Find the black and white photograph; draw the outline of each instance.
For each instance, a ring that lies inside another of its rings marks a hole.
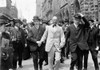
[[[0,0],[0,70],[100,70],[100,0]]]

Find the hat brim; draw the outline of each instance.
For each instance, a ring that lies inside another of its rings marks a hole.
[[[33,21],[40,21],[40,19],[33,19]]]

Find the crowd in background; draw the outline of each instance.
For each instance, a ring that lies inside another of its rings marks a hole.
[[[50,20],[48,21],[40,19],[38,16],[34,16],[33,18],[33,22],[29,23],[27,23],[27,20],[20,21],[22,20],[18,19],[13,19],[8,21],[10,22],[0,22],[0,40],[1,58],[1,70],[9,70],[11,69],[16,70],[18,66],[17,65],[17,61],[20,68],[23,68],[22,61],[28,59],[32,57],[33,59],[34,70],[38,70],[39,67],[40,69],[41,70],[42,70],[43,61],[45,61],[45,65],[49,65],[50,66],[50,70],[58,70],[59,66],[59,64],[64,62],[65,59],[69,59],[71,55],[71,59],[70,70],[74,70],[74,67],[75,65],[78,70],[82,70],[83,67],[85,69],[83,70],[87,70],[88,66],[88,57],[89,51],[91,52],[94,63],[95,70],[99,70],[98,53],[100,50],[100,24],[98,21],[98,20],[91,19],[87,19],[81,14],[77,14],[73,16],[73,21],[69,21],[67,18],[65,21],[61,20],[59,21],[56,15]],[[58,48],[58,43],[59,42],[61,42],[60,48]],[[51,38],[54,38],[51,40],[57,42],[50,43]],[[57,45],[57,48],[49,48],[52,47],[56,47]],[[46,34],[46,32],[48,28],[48,32]],[[61,41],[57,41],[59,40],[57,39],[61,39]],[[6,20],[4,19],[0,19],[1,20]],[[61,35],[61,38],[58,37]],[[81,62],[84,61],[84,64]],[[83,57],[84,55],[84,59],[83,61]],[[49,36],[50,38],[48,41]],[[58,61],[59,59],[60,61],[60,62]],[[56,36],[51,36],[54,35]],[[64,37],[63,35],[64,33]],[[49,45],[48,43],[49,41]],[[52,45],[51,47],[51,43]],[[39,62],[38,60],[39,58]],[[53,28],[54,27],[56,28]],[[44,40],[45,39],[47,40]],[[53,44],[54,43],[54,46]]]

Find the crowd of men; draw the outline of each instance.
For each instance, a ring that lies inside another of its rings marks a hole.
[[[45,65],[49,65],[49,70],[59,70],[59,67],[60,63],[63,63],[64,59],[65,58],[69,59],[69,53],[71,56],[70,70],[74,70],[75,65],[77,69],[78,70],[87,70],[88,68],[88,60],[89,50],[91,54],[94,64],[94,66],[95,70],[99,70],[98,53],[98,52],[100,49],[100,29],[99,22],[92,19],[86,19],[84,15],[80,13],[78,13],[73,16],[73,21],[70,21],[70,22],[67,20],[63,21],[59,21],[58,17],[57,15],[53,16],[53,17],[49,22],[45,22],[38,17],[39,16],[34,16],[33,18],[33,22],[28,24],[27,24],[25,20],[23,21],[22,21],[19,19],[14,19],[9,21],[9,23],[0,22],[0,39],[1,57],[1,70],[17,70],[18,65],[19,65],[20,68],[23,68],[22,62],[23,58],[23,54],[24,54],[28,56],[25,57],[27,57],[31,55],[33,59],[33,62],[34,70],[43,70],[43,63],[45,60]],[[28,52],[29,50],[29,55],[25,54],[24,51],[27,46]],[[84,63],[82,62],[84,61]],[[83,59],[84,57],[84,60]],[[18,64],[17,63],[18,61]]]

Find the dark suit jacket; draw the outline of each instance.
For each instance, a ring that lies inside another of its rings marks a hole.
[[[20,28],[21,34],[21,41],[23,45],[24,47],[25,45],[25,31],[24,30]]]
[[[91,29],[90,27],[89,32],[88,44],[90,49],[95,50],[95,49],[98,44],[98,37],[97,37],[99,32],[99,28],[95,26]]]
[[[76,50],[77,46],[82,50],[88,50],[89,48],[87,43],[88,35],[89,22],[83,17],[82,18],[85,23],[86,24],[80,24],[77,29],[74,24],[70,25],[67,29],[66,32],[65,36],[66,34],[66,42],[68,39],[69,38],[70,51],[73,52]]]
[[[21,39],[20,40],[22,44],[22,47],[19,48],[24,49],[25,43],[25,34],[24,30],[20,28],[19,30],[21,33]],[[12,26],[11,32],[11,36],[14,36],[16,39],[17,30],[13,27]],[[15,40],[13,43],[14,45],[14,42],[16,42]],[[13,46],[13,47],[14,47],[15,46]]]
[[[35,51],[36,50],[38,46],[36,42],[36,41],[40,41],[41,38],[45,30],[45,26],[43,26],[42,23],[39,27],[39,29],[37,29],[34,25],[29,32],[29,36],[28,41],[30,41],[30,46],[31,44],[33,48],[34,46],[33,51]],[[29,49],[32,50],[32,48]]]

